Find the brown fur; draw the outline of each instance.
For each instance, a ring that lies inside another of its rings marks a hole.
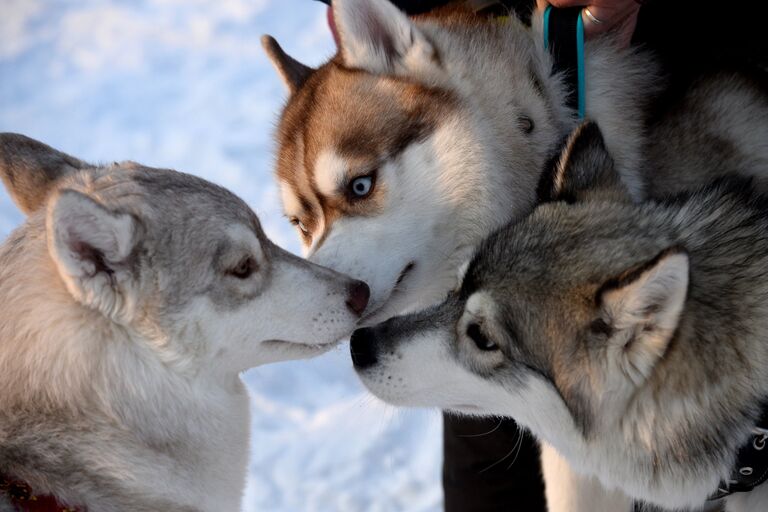
[[[438,119],[454,106],[454,100],[449,92],[399,78],[376,76],[344,66],[339,55],[316,70],[296,92],[286,107],[278,128],[278,140],[277,179],[290,186],[303,206],[297,217],[312,233],[322,218],[326,233],[333,221],[343,215],[374,215],[380,208],[376,201],[384,195],[382,187],[377,187],[366,201],[364,207],[348,199],[342,189],[334,196],[325,196],[320,192],[314,179],[314,164],[320,151],[332,148],[355,163],[347,172],[350,179],[374,171],[380,163],[399,152],[410,143],[428,136],[434,129]],[[323,115],[313,115],[317,104],[323,104]],[[343,125],[327,123],[335,119],[347,120]],[[365,103],[366,109],[356,108],[361,103]],[[354,106],[347,98],[356,98]],[[303,162],[299,169],[295,162]]]

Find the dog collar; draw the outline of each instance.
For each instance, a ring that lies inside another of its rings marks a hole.
[[[584,45],[584,28],[581,13],[582,7],[562,8],[555,9],[549,4],[543,14],[543,36],[545,49],[549,49],[553,57],[554,63],[554,70],[562,73],[568,87],[567,105],[578,112],[579,119],[585,119],[585,86]]]
[[[720,483],[716,492],[708,500],[718,500],[735,493],[749,492],[768,480],[768,407],[764,407],[748,441],[739,449],[735,466],[728,479]]]
[[[0,473],[0,499],[5,498],[14,508],[12,509],[21,512],[86,512],[83,509],[67,507],[58,502],[55,497],[48,495],[40,495],[34,494],[30,486],[24,482],[18,481]]]

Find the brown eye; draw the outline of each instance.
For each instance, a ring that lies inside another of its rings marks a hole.
[[[518,118],[518,124],[520,128],[524,133],[528,134],[532,132],[534,128],[534,124],[532,119],[527,116],[522,116]]]
[[[307,227],[304,225],[302,221],[295,217],[290,219],[291,224],[299,228],[298,229],[305,235],[309,235],[309,231]]]
[[[498,345],[489,340],[483,333],[479,325],[475,323],[471,323],[467,328],[466,334],[475,344],[479,350],[486,351],[494,351],[499,349]]]
[[[257,267],[256,261],[251,257],[249,256],[244,258],[234,267],[229,270],[228,274],[239,279],[246,279],[252,275],[256,271]]]

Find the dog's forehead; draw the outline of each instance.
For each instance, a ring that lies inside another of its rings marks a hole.
[[[63,184],[79,189],[95,198],[109,208],[129,212],[147,220],[147,229],[160,232],[186,226],[198,226],[200,232],[210,231],[218,226],[226,226],[232,224],[243,224],[261,237],[261,229],[258,219],[251,209],[237,196],[225,189],[201,178],[173,170],[147,167],[133,162],[126,162],[93,169],[88,175],[80,178],[78,183]]]
[[[508,293],[532,303],[544,300],[563,303],[575,300],[574,294],[585,295],[635,265],[651,259],[670,243],[654,219],[630,205],[607,203],[569,205],[562,203],[544,205],[522,221],[508,226],[487,239],[481,246],[465,278],[465,294],[481,286],[495,291],[500,297]]]
[[[278,133],[278,152],[277,177],[286,189],[283,198],[288,194],[303,198],[304,204],[314,194],[319,200],[347,175],[374,167],[388,157],[398,153],[413,141],[426,136],[434,130],[439,116],[452,106],[453,100],[447,92],[390,77],[375,76],[361,71],[347,69],[333,61],[319,69],[290,99],[281,117]]]
[[[577,230],[569,234],[568,228],[548,219],[528,219],[504,228],[487,239],[480,247],[466,273],[462,286],[462,293],[466,298],[483,291],[504,304],[520,301],[527,302],[540,300],[548,296],[560,293],[573,284],[587,278],[584,274],[585,265],[580,263],[585,257],[585,251],[591,251],[594,258],[595,248],[585,241]]]

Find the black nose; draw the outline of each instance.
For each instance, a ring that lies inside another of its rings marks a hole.
[[[363,313],[368,303],[370,295],[370,290],[367,284],[361,281],[355,281],[348,287],[348,297],[346,304],[352,312],[359,316]]]
[[[373,328],[362,328],[353,332],[350,341],[350,348],[352,360],[356,369],[363,369],[375,365],[377,360],[375,336],[375,332]]]

